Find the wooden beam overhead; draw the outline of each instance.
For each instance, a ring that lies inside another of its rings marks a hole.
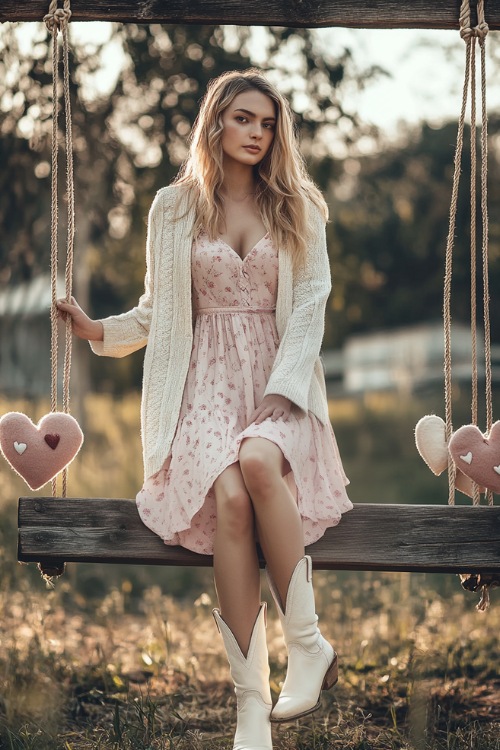
[[[231,24],[240,25],[300,27],[412,28],[458,29],[460,0],[113,0],[106,2],[99,0],[71,0],[72,21],[103,21],[148,23]],[[0,7],[0,21],[41,21],[48,10],[50,0],[2,0]],[[492,30],[500,29],[500,0],[486,0],[485,7],[486,20]],[[476,22],[473,12],[472,26]]]
[[[339,526],[329,529],[321,539],[307,549],[317,569],[469,573],[500,573],[500,508],[494,507],[357,504],[343,517]],[[55,564],[67,562],[122,563],[194,566],[210,566],[213,559],[179,547],[168,546],[141,522],[134,500],[118,499],[102,499],[29,497],[19,499],[18,560],[25,562],[41,562]]]

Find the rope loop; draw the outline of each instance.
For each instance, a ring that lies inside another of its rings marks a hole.
[[[477,11],[478,25],[471,29],[471,0],[462,0],[459,18],[460,34],[466,43],[464,83],[454,162],[454,171],[445,259],[444,295],[443,304],[444,346],[445,434],[448,444],[453,433],[452,414],[451,299],[452,268],[459,186],[464,138],[465,117],[470,87],[471,95],[471,180],[470,184],[471,230],[471,315],[472,363],[472,423],[477,425],[478,385],[477,358],[476,271],[476,174],[476,39],[478,39],[481,54],[481,180],[482,248],[484,337],[485,363],[486,428],[489,434],[492,424],[491,358],[488,263],[487,155],[487,128],[485,50],[485,40],[488,30],[484,15],[484,0],[477,0]],[[451,506],[455,503],[456,466],[450,458],[448,462],[449,496],[448,501]],[[477,486],[473,485],[473,505],[480,504],[480,494]],[[493,504],[492,493],[488,489],[485,494],[489,504]]]
[[[477,0],[477,11],[478,23],[473,29],[471,26],[471,17],[470,0],[462,0],[459,17],[460,36],[468,45],[474,36],[483,42],[489,31],[489,27],[485,20],[484,7],[484,0]]]
[[[57,8],[58,0],[51,0],[49,12],[44,19],[53,36],[52,51],[52,150],[51,177],[51,249],[50,258],[51,280],[51,411],[58,411],[58,323],[57,300],[58,256],[58,177],[59,167],[58,162],[59,140],[58,122],[59,108],[59,46],[57,42],[58,31],[62,31],[62,41],[63,95],[65,118],[66,193],[67,225],[65,283],[65,296],[67,301],[71,300],[75,233],[74,210],[75,197],[74,192],[73,150],[69,63],[68,20],[71,15],[70,0],[64,0],[64,8]],[[64,413],[69,413],[70,375],[72,348],[71,321],[69,317],[66,321],[62,391],[62,405]],[[62,496],[66,498],[67,474],[67,467],[62,473]],[[57,496],[57,476],[52,481],[52,495]]]
[[[58,0],[51,0],[49,11],[43,18],[47,28],[52,34],[56,33],[60,30],[62,31],[65,26],[69,23],[71,17],[70,0],[64,0],[64,6],[61,8],[57,8]]]
[[[59,143],[58,136],[58,125],[59,103],[58,81],[59,57],[58,32],[62,31],[63,93],[65,116],[65,125],[67,204],[67,232],[65,288],[67,301],[71,298],[74,236],[74,186],[72,125],[70,91],[68,25],[71,15],[70,0],[64,0],[64,8],[58,8],[58,0],[51,0],[49,11],[44,18],[48,30],[52,35],[52,135],[51,142],[52,150],[51,173],[51,240],[50,255],[51,301],[50,321],[51,325],[51,412],[57,411],[58,393],[58,380],[57,376],[58,354],[57,280],[58,274],[58,158]],[[65,341],[63,383],[63,413],[69,413],[69,394],[72,340],[71,333],[71,322],[68,315]],[[64,562],[59,565],[48,564],[41,561],[38,566],[47,583],[51,584],[53,578],[60,576],[64,570]],[[67,497],[67,475],[68,471],[67,467],[63,470],[62,481],[62,496]],[[57,496],[57,476],[52,481],[52,496]]]

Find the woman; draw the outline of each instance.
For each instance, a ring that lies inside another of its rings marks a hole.
[[[269,750],[272,746],[270,722],[290,721],[317,709],[321,691],[337,681],[337,655],[317,628],[310,560],[303,547],[316,540],[352,506],[344,490],[347,483],[329,420],[323,372],[319,358],[324,326],[324,311],[331,284],[325,237],[326,203],[307,173],[298,149],[289,104],[258,70],[229,72],[210,83],[193,130],[190,153],[175,182],[158,192],[149,214],[145,292],[134,310],[99,321],[90,320],[76,303],[59,302],[60,312],[71,315],[74,334],[89,340],[97,355],[123,356],[146,344],[141,415],[145,482],[136,499],[142,520],[169,544],[180,544],[201,553],[212,554],[219,607],[213,613],[225,644],[237,697],[237,726],[233,750]],[[261,603],[256,538],[266,559],[268,578],[282,624],[288,655],[287,675],[277,704],[272,709],[265,630],[265,605]]]

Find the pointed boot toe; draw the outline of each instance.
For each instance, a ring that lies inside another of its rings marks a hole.
[[[302,659],[294,657],[294,666],[302,676],[302,681],[300,686],[291,679],[285,682],[278,701],[272,710],[270,719],[272,723],[280,723],[289,722],[310,714],[317,710],[320,706],[321,691],[329,689],[338,682],[338,657],[332,648],[333,656],[328,667],[324,650],[314,661],[310,656]],[[290,676],[293,678],[296,671]]]

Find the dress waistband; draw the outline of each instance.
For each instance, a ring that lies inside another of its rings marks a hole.
[[[228,313],[275,313],[275,308],[261,308],[238,306],[233,306],[229,307],[206,307],[195,309],[195,314],[205,314]]]

